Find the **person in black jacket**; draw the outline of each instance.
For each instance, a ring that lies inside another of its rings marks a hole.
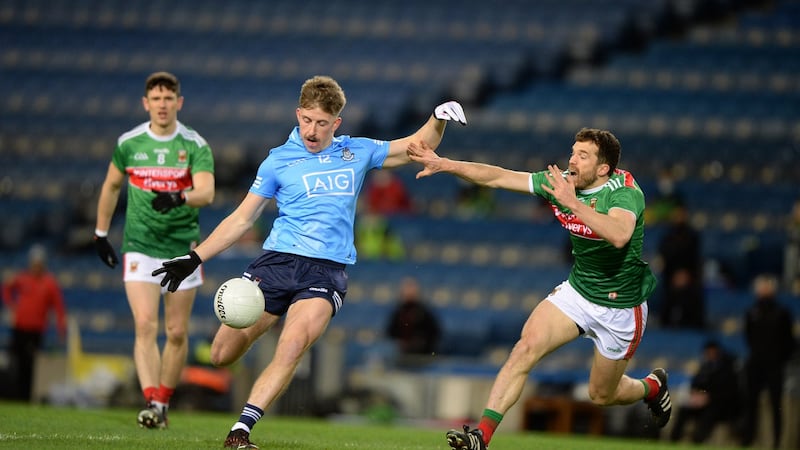
[[[441,334],[441,329],[438,318],[422,300],[420,292],[420,286],[417,280],[411,277],[406,277],[401,281],[398,303],[389,320],[386,334],[396,342],[402,360],[406,361],[418,359],[425,356],[430,356],[436,352]]]
[[[658,252],[663,264],[661,293],[663,302],[660,313],[660,320],[663,327],[705,329],[705,303],[702,272],[701,236],[697,229],[690,223],[688,208],[681,203],[674,205],[670,215],[670,223],[659,243]]]
[[[760,395],[763,389],[767,389],[771,406],[773,429],[773,448],[779,448],[782,428],[782,410],[781,406],[786,364],[792,356],[795,343],[792,331],[792,314],[776,300],[779,287],[778,280],[774,275],[762,274],[754,278],[753,289],[755,302],[747,311],[745,317],[745,336],[749,351],[749,357],[746,363],[745,419],[742,433],[742,444],[747,447],[753,443],[758,417],[758,405]]]
[[[698,444],[707,441],[716,424],[727,422],[732,422],[737,419],[740,408],[739,378],[736,369],[736,361],[733,355],[727,352],[717,341],[711,340],[704,345],[702,361],[698,370],[692,378],[689,400],[679,408],[675,424],[672,429],[670,437],[672,441],[679,441],[683,436],[685,425],[690,421],[695,422],[691,437],[692,442]]]

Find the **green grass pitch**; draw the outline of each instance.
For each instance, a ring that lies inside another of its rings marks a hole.
[[[229,414],[171,411],[169,430],[148,430],[138,428],[135,421],[137,411],[125,409],[84,409],[42,406],[0,402],[0,449],[34,448],[39,449],[112,449],[117,450],[138,449],[219,449],[236,416],[233,412]],[[444,437],[445,430],[399,425],[364,425],[312,419],[266,416],[255,428],[251,438],[261,449],[290,450],[398,450],[433,449],[448,450]],[[491,444],[491,450],[545,449],[550,450],[621,450],[680,449],[707,450],[713,447],[671,445],[654,441],[599,438],[582,435],[562,435],[537,432],[519,433],[503,432],[502,427]]]

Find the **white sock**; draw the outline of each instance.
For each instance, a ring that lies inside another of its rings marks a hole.
[[[241,422],[236,422],[231,429],[231,431],[234,431],[240,429],[244,430],[249,434],[251,430],[250,429],[247,425]]]

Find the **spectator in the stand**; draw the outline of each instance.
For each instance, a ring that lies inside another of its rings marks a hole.
[[[401,260],[405,258],[405,250],[402,240],[393,230],[389,221],[389,217],[395,215],[406,215],[414,212],[411,196],[401,178],[396,174],[390,171],[372,171],[367,179],[365,187],[365,202],[360,209],[359,219],[356,223],[354,241],[359,257],[364,260]]]
[[[396,342],[401,356],[431,356],[436,352],[441,334],[441,330],[438,318],[424,302],[421,293],[421,288],[418,280],[412,277],[406,277],[401,281],[397,307],[391,314],[387,329],[388,336]]]
[[[464,183],[459,189],[457,193],[456,206],[456,214],[462,218],[469,219],[490,217],[494,212],[496,207],[493,189],[469,183]]]
[[[800,295],[800,199],[795,201],[789,220],[789,224],[787,228],[787,242],[784,254],[784,282],[787,289],[794,295]]]
[[[742,434],[742,444],[747,447],[753,443],[759,415],[758,406],[761,393],[765,388],[768,392],[771,407],[773,430],[773,448],[779,448],[782,431],[782,400],[786,366],[791,357],[795,347],[795,340],[792,329],[792,319],[790,311],[778,302],[779,282],[775,275],[761,274],[756,277],[753,283],[754,304],[747,311],[745,317],[745,338],[750,353],[745,366],[746,387],[745,398],[745,419]]]
[[[45,248],[37,244],[30,248],[28,256],[28,269],[19,272],[3,285],[3,301],[13,316],[12,334],[9,349],[15,387],[12,391],[16,394],[16,399],[28,401],[32,399],[35,359],[42,346],[51,311],[55,313],[56,326],[60,339],[64,340],[66,333],[66,316],[62,290],[55,276],[46,267],[47,255]]]
[[[413,213],[413,206],[411,198],[405,185],[398,175],[390,171],[373,171],[368,179],[365,189],[366,193],[366,207],[368,212],[381,215],[408,214]]]
[[[653,199],[649,203],[646,212],[646,223],[649,225],[655,225],[669,221],[675,208],[684,204],[683,194],[676,190],[674,176],[670,169],[664,169],[659,173],[657,183],[657,191]]]
[[[726,423],[734,424],[738,417],[740,402],[739,378],[736,369],[735,358],[723,348],[717,341],[712,340],[704,344],[701,363],[698,370],[692,378],[690,392],[687,401],[678,408],[676,420],[670,435],[672,441],[678,441],[683,437],[685,425],[691,421],[694,425],[691,437],[692,442],[697,444],[706,442],[717,424]]]
[[[705,325],[705,300],[703,286],[703,277],[700,234],[689,222],[689,211],[685,205],[677,203],[671,212],[670,223],[659,244],[658,250],[662,265],[662,307],[660,315],[661,324],[666,327],[703,329]]]
[[[360,259],[365,260],[385,260],[396,261],[403,260],[406,255],[405,247],[403,241],[400,236],[395,233],[391,227],[388,219],[383,215],[366,212],[359,215],[354,232],[354,242]]]

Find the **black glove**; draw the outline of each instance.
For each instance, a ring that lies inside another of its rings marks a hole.
[[[94,243],[97,253],[99,257],[105,264],[111,268],[114,268],[118,263],[118,258],[115,251],[111,245],[106,237],[101,237],[94,234]]]
[[[195,271],[202,261],[195,251],[191,251],[189,254],[166,261],[162,263],[163,267],[155,270],[150,275],[156,276],[162,273],[166,273],[160,284],[163,287],[169,283],[168,291],[175,292],[180,284],[184,279]]]
[[[165,191],[151,191],[157,195],[152,199],[151,204],[153,209],[163,214],[176,207],[183,205],[186,201],[186,197],[182,191],[173,191],[169,192]]]

